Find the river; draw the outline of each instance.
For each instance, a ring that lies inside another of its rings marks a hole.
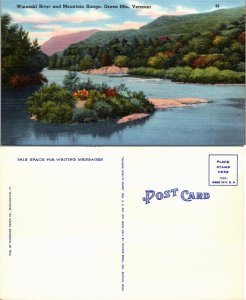
[[[244,145],[244,112],[245,108],[244,93],[244,85],[210,85],[174,83],[168,80],[130,77],[110,77],[102,75],[92,75],[78,74],[83,81],[89,78],[98,83],[105,82],[112,87],[123,83],[132,90],[143,91],[150,98],[167,98],[171,99],[187,97],[196,97],[206,99],[210,102],[185,107],[161,110],[155,112],[148,118],[124,124],[116,124],[116,120],[110,120],[87,124],[46,124],[30,120],[26,110],[26,99],[35,88],[27,88],[21,91],[6,89],[2,89],[2,116],[1,141],[2,145],[87,145],[107,146],[114,145],[118,146],[137,145],[166,146],[177,145],[181,146],[202,145],[212,146],[219,145]],[[49,83],[54,82],[61,84],[67,70],[50,70],[44,69],[43,74],[48,78]]]

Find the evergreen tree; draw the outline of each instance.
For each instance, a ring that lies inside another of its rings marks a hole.
[[[1,26],[2,40],[1,49],[2,55],[1,59],[2,69],[2,82],[6,84],[15,76],[22,76],[33,75],[37,74],[47,65],[48,59],[46,55],[42,53],[36,39],[32,43],[28,37],[28,33],[24,31],[22,27],[16,24],[12,24],[10,15],[5,14],[1,16]]]

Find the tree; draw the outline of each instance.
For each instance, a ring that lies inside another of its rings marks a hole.
[[[93,68],[93,64],[94,62],[91,56],[90,55],[86,55],[85,57],[81,59],[80,64],[80,68],[81,70],[85,70],[92,69]]]
[[[57,66],[57,61],[58,57],[57,54],[52,55],[49,59],[49,61],[48,68],[51,69],[58,67]]]
[[[195,59],[197,58],[197,54],[193,51],[191,52],[187,53],[189,54],[184,55],[183,60],[183,61],[186,65],[191,66],[194,60]]]
[[[160,52],[156,54],[156,55],[149,58],[148,63],[149,66],[155,68],[160,68],[158,69],[169,67],[170,65],[171,60],[173,59],[175,55],[174,52],[168,51],[167,51],[163,53]]]
[[[239,42],[243,45],[245,44],[245,31],[243,32],[241,32],[238,37]]]
[[[101,56],[100,58],[100,62],[102,67],[107,66],[109,66],[111,63],[109,55],[108,56],[107,52],[104,51]]]
[[[70,91],[74,91],[78,89],[78,84],[80,81],[80,80],[76,72],[69,71],[68,74],[66,74],[64,78],[63,83],[64,88],[68,89]]]
[[[227,25],[224,23],[220,23],[216,25],[215,24],[214,30],[215,32],[219,32],[225,29]]]
[[[48,62],[49,60],[47,55],[41,52],[38,52],[38,53],[28,59],[28,65],[27,69],[28,73],[33,74],[35,74],[41,72],[48,64]]]
[[[227,46],[227,45],[231,43],[231,40],[225,37],[226,36],[216,35],[213,41],[213,45],[220,50]]]
[[[1,18],[2,45],[1,43],[2,59],[1,61],[2,65],[2,80],[5,85],[10,81],[12,77],[19,75],[24,76],[30,75],[30,77],[39,73],[47,63],[47,57],[42,53],[36,39],[32,43],[28,37],[28,33],[24,31],[22,27],[16,24],[11,24],[11,17],[7,14],[3,14]]]
[[[116,56],[116,57],[114,61],[114,64],[119,67],[126,67],[128,62],[128,57],[123,55],[120,55]]]
[[[211,42],[209,38],[205,36],[200,36],[202,37],[197,37],[192,39],[189,44],[191,48],[191,49],[195,50],[195,52],[199,54],[203,54],[207,52],[207,48],[208,50],[211,46]]]

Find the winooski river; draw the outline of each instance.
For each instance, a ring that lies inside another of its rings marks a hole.
[[[174,83],[168,80],[127,77],[111,77],[100,75],[92,75],[78,74],[82,81],[89,78],[98,83],[106,82],[109,86],[115,86],[124,83],[131,90],[143,91],[148,97],[173,99],[187,97],[195,97],[207,99],[210,103],[198,104],[187,107],[158,110],[148,118],[124,124],[116,124],[116,120],[110,120],[87,124],[46,124],[30,120],[26,110],[26,99],[35,88],[29,88],[19,91],[14,91],[6,88],[2,90],[2,114],[1,141],[2,145],[90,145],[107,146],[114,145],[118,146],[137,145],[209,145],[244,145],[244,111],[245,107],[244,92],[244,85],[207,85]],[[61,84],[63,79],[67,72],[63,70],[50,70],[44,69],[43,74],[48,78],[49,83],[54,82]]]

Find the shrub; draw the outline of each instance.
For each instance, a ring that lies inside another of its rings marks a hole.
[[[79,78],[76,72],[69,71],[68,74],[66,74],[63,81],[63,85],[65,89],[67,89],[72,92],[73,91],[77,90],[78,88]]]
[[[174,81],[192,82],[197,83],[244,83],[244,72],[237,72],[230,70],[222,70],[222,71],[215,67],[210,67],[203,69],[197,68],[193,69],[189,67],[179,67],[175,68],[170,68],[166,73],[166,78],[170,79]]]
[[[188,82],[189,80],[190,75],[192,71],[192,68],[190,67],[177,67],[175,68],[171,68],[167,70],[166,74],[166,78],[175,81],[184,82]]]
[[[71,112],[74,105],[74,99],[72,95],[66,90],[59,86],[54,83],[50,85],[45,86],[36,92],[31,95],[28,99],[27,103],[28,107],[28,112],[37,116],[41,120],[48,122],[65,122],[69,121],[69,115],[71,118]],[[65,114],[64,119],[60,117],[62,110]],[[53,117],[49,116],[51,115],[56,115]]]
[[[131,108],[130,102],[126,99],[122,97],[118,97],[118,98],[115,97],[110,99],[113,107],[113,114],[118,117],[120,117],[131,114],[131,111],[130,106]]]
[[[104,94],[108,97],[113,97],[118,95],[117,90],[115,88],[111,89],[113,88],[108,88],[104,90]]]
[[[149,113],[153,112],[154,110],[154,105],[150,103],[145,95],[142,91],[138,92],[133,92],[132,96],[136,98],[141,104],[144,110],[142,111]]]
[[[111,105],[103,101],[99,101],[95,103],[94,108],[99,118],[109,118],[112,114],[113,109]]]
[[[93,122],[97,121],[97,115],[96,111],[92,109],[81,108],[77,109],[78,108],[74,109],[73,110],[72,122],[85,123]]]
[[[129,98],[129,102],[131,106],[130,111],[131,109],[131,113],[139,113],[144,112],[144,108],[143,105],[139,99],[135,98],[131,98],[130,100]]]
[[[141,76],[154,77],[160,78],[164,78],[165,74],[165,70],[163,69],[159,69],[149,68],[141,67],[139,68],[134,68],[129,70],[129,75]]]
[[[98,84],[94,83],[89,77],[87,80],[79,83],[77,88],[81,90],[85,89],[86,90],[90,90],[88,91],[93,90],[102,91],[108,88],[108,85],[106,83]]]
[[[237,72],[229,70],[224,70],[222,71],[221,71],[219,77],[221,82],[226,83],[244,83],[245,81],[245,79],[244,72]]]
[[[72,118],[74,122],[90,122],[94,121],[98,118],[103,119],[111,117],[121,117],[132,113],[149,112],[154,112],[154,105],[150,104],[143,92],[132,92],[123,84],[116,87],[111,88],[104,84],[96,84],[89,80],[85,81],[87,82],[82,82],[77,85],[82,89],[72,93],[74,97],[78,99],[80,96],[80,92],[83,92],[87,98],[83,108],[73,110],[73,118]]]
[[[44,103],[41,108],[39,118],[45,122],[50,123],[63,123],[70,122],[72,118],[72,109],[68,104],[64,103],[58,104],[53,101],[48,101]]]
[[[241,62],[237,64],[237,71],[241,72],[245,72],[245,62]]]
[[[17,89],[22,88],[26,86],[33,85],[40,85],[48,82],[47,78],[45,77],[41,74],[36,74],[36,75],[29,76],[31,75],[15,75],[10,78],[8,84],[9,85],[12,87]]]
[[[96,102],[100,101],[107,102],[107,98],[105,94],[98,92],[100,91],[95,90],[91,90],[88,97],[87,98],[85,105],[85,108],[92,109],[93,109]]]
[[[120,85],[116,87],[117,92],[119,96],[126,98],[130,98],[132,93],[130,91],[126,86],[125,84],[120,84]]]

